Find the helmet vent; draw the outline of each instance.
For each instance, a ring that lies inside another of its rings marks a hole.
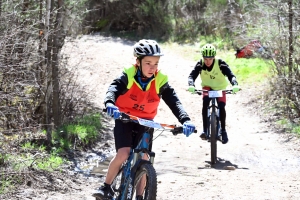
[[[144,52],[145,50],[147,54],[148,54],[152,53],[147,49],[149,48],[144,48]]]
[[[151,52],[149,53],[154,54],[154,50],[152,46],[150,45]]]
[[[138,51],[138,53],[142,54],[143,52],[143,50],[139,48],[136,48],[136,51]]]
[[[155,44],[156,50],[156,51],[160,53],[160,49],[157,44],[156,46]]]

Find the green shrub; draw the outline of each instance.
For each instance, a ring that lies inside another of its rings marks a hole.
[[[54,145],[56,143],[57,143],[64,148],[67,149],[72,147],[72,145],[81,146],[83,146],[94,143],[98,138],[99,134],[99,131],[102,127],[100,120],[100,114],[90,114],[77,119],[70,123],[66,124],[65,124],[53,134]]]

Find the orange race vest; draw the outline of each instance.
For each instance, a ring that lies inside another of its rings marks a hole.
[[[116,101],[116,105],[122,113],[123,112],[139,117],[152,120],[156,116],[157,112],[158,104],[159,106],[160,98],[158,94],[160,87],[167,82],[167,76],[162,74],[158,70],[155,75],[155,76],[148,85],[146,91],[143,91],[138,83],[135,81],[134,76],[136,72],[136,66],[129,67],[124,70],[128,77],[128,83],[127,87],[128,91],[124,94],[120,95]]]

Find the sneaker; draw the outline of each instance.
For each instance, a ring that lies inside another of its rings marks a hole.
[[[226,130],[222,130],[221,132],[222,138],[222,143],[225,144],[228,142],[228,138]]]
[[[91,195],[96,198],[98,200],[112,200],[113,198],[114,193],[110,186],[110,185],[105,184],[101,186],[100,185],[100,189],[99,187],[94,194]]]
[[[139,195],[137,197],[136,195],[136,200],[143,200],[143,196]]]
[[[200,138],[203,140],[207,140],[207,138],[208,138],[206,133],[204,131],[200,134]]]

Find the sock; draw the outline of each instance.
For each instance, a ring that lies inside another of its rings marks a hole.
[[[110,187],[112,185],[110,184],[104,183],[105,188],[106,187]]]

